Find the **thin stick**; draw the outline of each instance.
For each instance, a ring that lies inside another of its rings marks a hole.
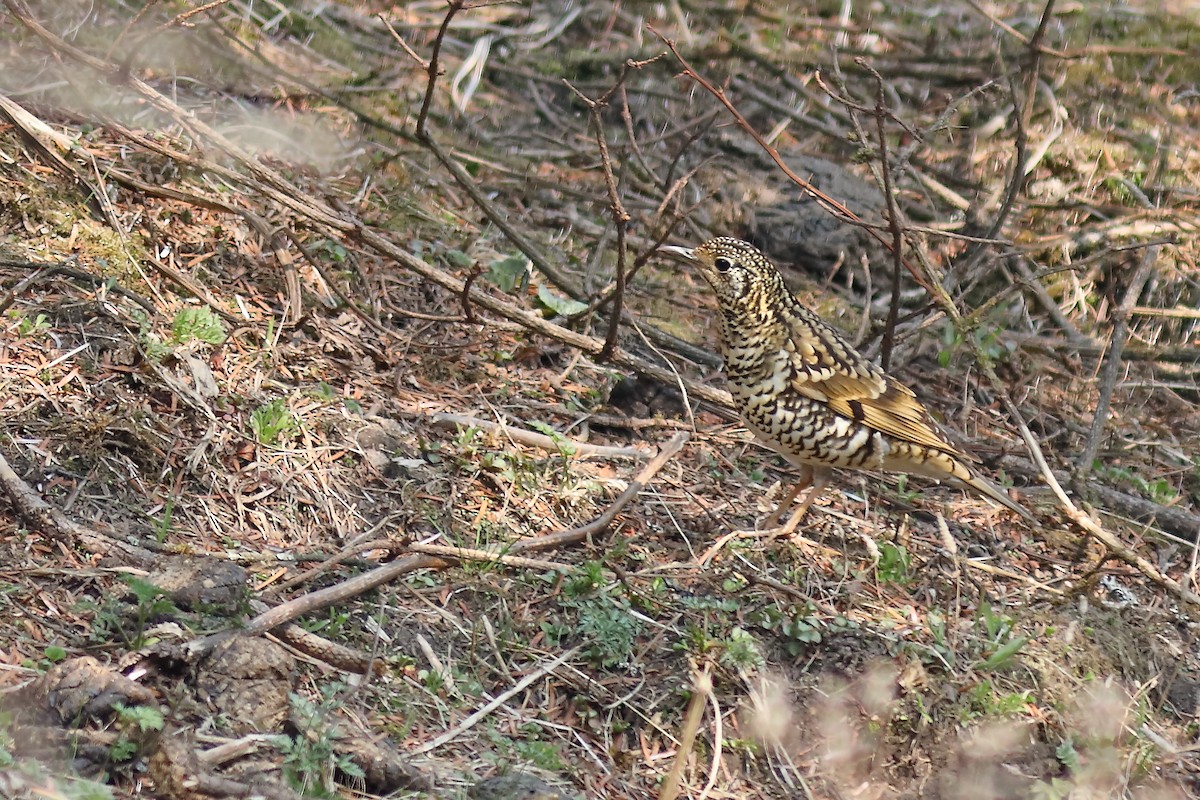
[[[616,258],[615,285],[611,296],[612,308],[608,329],[604,345],[597,358],[602,361],[609,361],[615,349],[621,318],[627,271],[626,267],[627,251],[626,237],[628,224],[631,218],[622,203],[604,130],[601,110],[607,106],[614,93],[623,86],[628,70],[638,63],[628,59],[624,64],[615,84],[594,101],[564,79],[564,84],[589,107],[589,118],[594,128],[611,214],[616,232]]]
[[[652,457],[650,452],[636,448],[607,446],[591,444],[561,437],[555,438],[544,434],[513,427],[503,424],[469,416],[446,413],[437,413],[429,419],[430,424],[440,427],[475,427],[509,437],[514,441],[551,451],[562,453],[569,448],[568,454],[583,457],[592,456],[608,458],[621,458],[646,459]]]
[[[428,77],[425,94],[419,111],[415,129],[418,139],[427,136],[427,121],[437,83],[437,79],[440,73],[439,64],[441,48],[449,26],[453,18],[465,5],[464,0],[450,0],[446,14],[442,21],[432,46],[430,59],[427,63],[427,73]]]
[[[1074,483],[1076,489],[1082,490],[1093,467],[1110,413],[1112,396],[1121,370],[1123,348],[1128,336],[1128,322],[1131,312],[1152,272],[1160,249],[1156,246],[1145,251],[1120,303],[1115,310],[1110,341],[1101,372],[1099,394],[1086,445],[1076,461]]]
[[[418,543],[411,543],[405,549],[410,552],[456,559],[496,563],[512,567],[565,573],[575,569],[574,565],[539,559],[523,558],[487,550]]]
[[[692,749],[700,724],[707,697],[712,691],[712,681],[707,669],[696,674],[693,679],[693,692],[690,699],[676,752],[676,756],[671,770],[662,783],[658,796],[660,800],[674,800],[679,794],[682,776]]]
[[[578,652],[579,648],[575,647],[546,663],[466,718],[456,727],[410,752],[414,754],[422,754],[432,751],[453,740],[471,728],[505,703],[512,697],[518,694],[559,667]]]
[[[887,204],[889,229],[892,236],[892,292],[881,345],[880,364],[883,370],[888,370],[893,348],[901,295],[900,275],[903,259],[903,235],[897,202],[892,184],[891,168],[889,160],[885,127],[885,119],[888,115],[884,94],[884,84],[881,75],[863,59],[859,58],[855,61],[867,69],[875,78],[877,83],[875,117],[884,196]]]

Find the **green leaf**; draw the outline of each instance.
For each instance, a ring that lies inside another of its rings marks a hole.
[[[978,668],[984,670],[993,670],[998,668],[1003,665],[1018,653],[1029,641],[1029,637],[1021,636],[1012,639],[1007,642],[995,652],[981,663]]]
[[[472,260],[467,254],[460,250],[456,249],[452,249],[446,252],[446,259],[450,265],[456,268],[464,269],[468,268],[473,264]]]
[[[587,309],[587,304],[557,295],[544,285],[538,286],[537,298],[542,304],[555,313],[561,316],[570,316],[581,313]]]
[[[172,327],[172,335],[174,340],[179,343],[186,343],[193,340],[198,340],[214,345],[218,345],[224,342],[227,337],[220,317],[206,306],[182,308],[176,315]]]
[[[531,262],[522,255],[513,255],[491,262],[486,277],[505,293],[511,293],[521,278],[528,272]]]

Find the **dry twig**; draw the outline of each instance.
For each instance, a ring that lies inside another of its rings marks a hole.
[[[1128,334],[1128,319],[1153,271],[1159,252],[1158,247],[1151,247],[1144,251],[1134,274],[1120,303],[1114,311],[1111,336],[1100,378],[1100,387],[1092,423],[1086,443],[1075,464],[1074,484],[1076,489],[1082,491],[1091,472],[1109,416],[1112,397],[1121,369],[1123,351]]]

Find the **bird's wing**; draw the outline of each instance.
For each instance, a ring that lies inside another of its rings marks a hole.
[[[789,335],[783,346],[791,367],[790,387],[807,397],[823,403],[836,413],[892,437],[964,458],[963,454],[941,436],[928,412],[910,389],[889,376],[851,347],[836,330],[802,307],[787,310],[784,316]]]

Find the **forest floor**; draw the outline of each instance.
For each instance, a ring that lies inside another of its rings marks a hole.
[[[374,3],[148,3],[5,0],[0,40],[0,482],[11,502],[0,504],[0,794],[44,797],[380,795],[494,798],[965,798],[1200,797],[1200,549],[1200,66],[1200,12],[1160,3],[706,3],[702,2]],[[719,234],[752,239],[782,266],[797,295],[911,387],[987,474],[1035,512],[1036,524],[962,491],[896,475],[841,473],[789,540],[748,537],[790,485],[791,470],[736,422],[715,355],[715,301],[704,281],[654,252]],[[809,199],[768,151],[859,219]]]

